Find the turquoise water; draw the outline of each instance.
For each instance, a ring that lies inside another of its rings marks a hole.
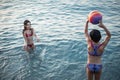
[[[84,27],[86,18],[89,12],[93,10],[98,10],[102,12],[103,14],[103,21],[104,23],[110,31],[112,35],[112,37],[102,57],[103,65],[103,69],[102,73],[101,80],[120,80],[120,35],[120,13],[120,1],[118,0],[1,0],[0,3],[0,80],[86,80],[86,72],[85,70],[87,58],[87,46],[84,35]],[[35,41],[36,49],[35,51],[30,54],[29,54],[23,50],[24,39],[23,38],[22,34],[23,24],[23,20],[28,19],[32,22],[32,26],[35,30],[40,39],[40,43]],[[90,29],[91,29],[95,28],[100,30],[103,36],[102,41],[105,36],[105,32],[101,29],[96,26],[97,25],[91,25],[90,23]]]

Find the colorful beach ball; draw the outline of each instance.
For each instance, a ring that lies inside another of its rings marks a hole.
[[[88,19],[90,23],[94,24],[98,24],[101,19],[102,21],[102,15],[99,11],[95,10],[91,12],[90,12],[88,16]]]

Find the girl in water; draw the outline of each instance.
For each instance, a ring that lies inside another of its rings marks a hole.
[[[31,50],[29,49],[34,49],[35,48],[33,40],[33,37],[35,37],[38,42],[40,40],[38,39],[36,34],[35,33],[34,29],[32,28],[31,27],[31,22],[29,20],[25,20],[24,23],[23,35],[25,42],[24,49],[27,51]]]
[[[105,36],[104,42],[103,40],[100,44],[101,35],[100,31],[95,29],[93,29],[89,34],[88,31],[88,25],[89,21],[87,19],[85,27],[85,35],[87,43],[88,53],[87,68],[86,68],[88,80],[100,80],[100,78],[102,70],[102,64],[101,57],[103,53],[105,48],[109,41],[111,37],[111,35],[109,31],[106,27],[102,22],[103,21],[99,21],[99,27],[103,29],[106,33],[106,38]]]

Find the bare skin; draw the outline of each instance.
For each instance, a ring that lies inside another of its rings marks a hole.
[[[99,48],[97,52],[99,53],[103,53],[103,52],[111,37],[111,35],[107,28],[106,27],[102,22],[103,21],[99,21],[99,25],[98,26],[103,29],[104,29],[105,33],[106,31],[106,36],[103,42],[102,41],[102,46]],[[88,50],[89,52],[93,51],[93,49],[91,45],[91,41],[94,43],[92,44],[101,44],[99,42],[97,43],[93,41],[91,39],[88,32],[88,25],[89,21],[87,19],[86,23],[84,33],[85,31],[85,35],[86,39],[88,46],[87,44]],[[100,80],[100,78],[102,70],[98,71],[100,72],[95,73],[91,72],[87,67],[86,69],[88,80],[94,80],[92,79],[99,80]],[[94,56],[88,55],[88,58],[87,63],[99,64],[103,63],[101,61],[101,56]]]
[[[24,48],[28,53],[30,49],[34,49],[35,47],[33,39],[33,37],[35,37],[38,43],[40,41],[37,37],[33,28],[32,29],[30,24],[27,24],[26,26],[26,30],[24,31],[23,36],[25,40],[25,44]],[[31,29],[33,31],[33,35],[28,37],[26,37],[26,34],[32,34]],[[31,45],[31,47],[27,46],[30,45]]]

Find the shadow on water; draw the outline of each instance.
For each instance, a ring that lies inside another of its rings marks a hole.
[[[3,49],[2,54],[0,54],[0,80],[37,80],[64,80],[64,79],[68,80],[72,80],[74,79],[79,80],[80,77],[84,79],[85,77],[85,56],[81,53],[84,53],[85,49],[84,47],[80,47],[84,45],[84,43],[79,42],[81,41],[71,40],[55,40],[52,42],[56,44],[52,45],[47,44],[49,45],[42,44],[36,45],[36,49],[35,50],[28,53],[26,51],[22,50],[22,46],[15,47],[7,49]]]
[[[86,78],[86,70],[85,72],[87,57],[87,51],[85,42],[83,40],[77,41],[79,40],[71,40],[64,39],[60,40],[53,40],[52,43],[54,44],[50,44],[44,45],[46,44],[40,44],[36,45],[36,49],[35,50],[28,53],[20,48],[22,48],[22,46],[15,47],[7,49],[6,48],[2,49],[1,50],[2,54],[0,54],[0,80],[40,80],[74,80],[74,79],[78,80],[80,79],[85,80]],[[117,63],[119,63],[119,54],[117,53],[119,52],[114,52],[114,54],[118,55],[118,56],[113,56],[113,54],[107,54],[111,52],[108,48],[107,51],[103,57],[104,64],[102,65],[104,66],[103,69],[102,78],[103,80],[106,79],[106,78],[111,80],[115,78],[115,79],[119,79],[119,73],[120,68],[119,68]],[[111,75],[111,70],[114,74],[115,72],[114,77],[109,75]],[[106,75],[111,76],[109,78],[103,75]],[[112,63],[113,60],[114,63]],[[110,62],[111,60],[111,63],[109,63]],[[116,74],[117,72],[118,74]],[[108,63],[107,62],[108,60]],[[115,70],[116,69],[118,70]]]
[[[40,44],[39,46],[38,44],[35,50],[30,50],[29,54],[27,51],[26,54],[27,52],[26,56],[27,62],[29,66],[29,74],[27,78],[26,76],[24,80],[40,80],[38,77],[39,74],[40,76],[40,71],[39,70],[41,67],[42,62],[44,59],[45,52],[46,50],[45,45]]]
[[[44,57],[45,51],[44,45],[38,45],[40,46],[38,51],[37,49],[33,51],[30,52],[32,53],[28,53],[22,50],[22,46],[12,48],[8,49],[4,49],[3,52],[1,49],[2,54],[0,54],[0,80],[9,80],[7,79],[12,80],[36,80],[34,79],[38,72],[38,70],[36,69],[40,68],[42,61],[42,57]]]
[[[0,12],[1,10],[0,31],[0,80],[85,80],[87,79],[86,74],[85,67],[86,69],[87,55],[87,44],[84,40],[83,29],[84,29],[83,25],[87,15],[90,11],[95,9],[99,10],[103,13],[104,17],[104,21],[106,25],[109,29],[112,34],[112,39],[110,40],[111,42],[107,48],[106,49],[105,53],[102,58],[103,58],[103,71],[101,79],[104,80],[119,80],[120,78],[120,66],[119,68],[120,62],[120,53],[119,55],[120,49],[119,50],[120,45],[119,28],[119,2],[118,0],[103,0],[100,2],[96,0],[93,1],[83,0],[85,1],[77,0],[73,0],[75,1],[69,0],[36,0],[38,1],[27,0],[23,1],[19,0],[4,0],[1,2]],[[33,26],[40,36],[43,41],[42,44],[37,44],[35,50],[28,53],[22,49],[20,48],[22,48],[21,44],[23,44],[23,38],[21,32],[23,24],[22,22],[26,19],[30,19],[32,21],[33,25]]]

